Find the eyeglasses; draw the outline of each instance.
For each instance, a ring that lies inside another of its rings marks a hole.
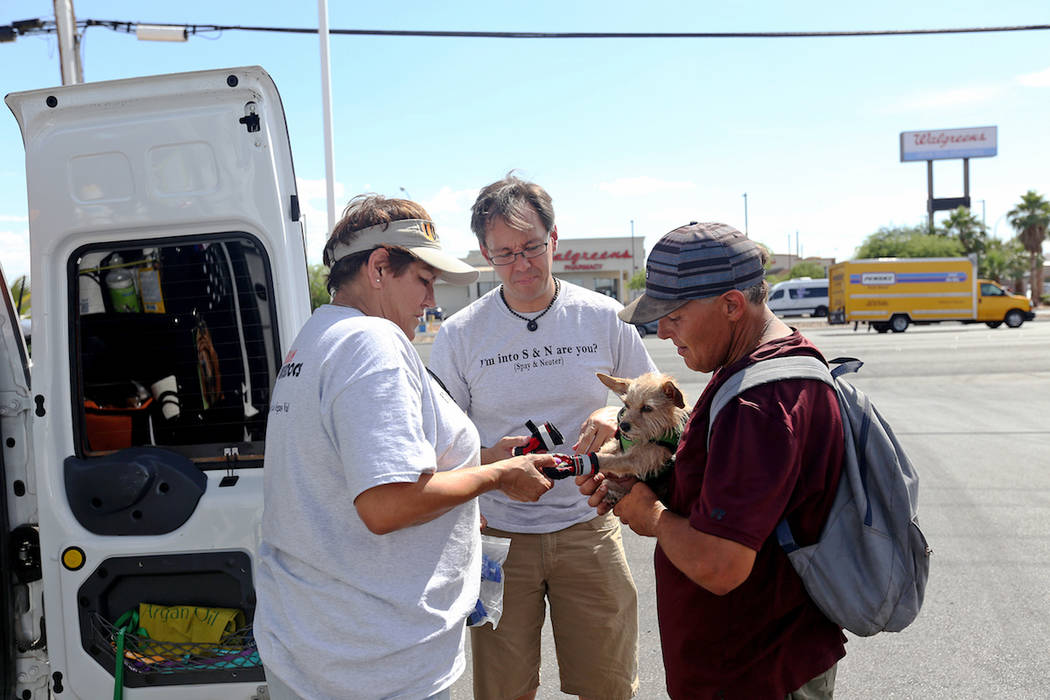
[[[489,257],[490,262],[495,266],[503,266],[513,264],[516,260],[518,256],[528,259],[539,257],[545,253],[549,245],[550,239],[548,238],[544,242],[524,247],[522,251],[495,255]]]

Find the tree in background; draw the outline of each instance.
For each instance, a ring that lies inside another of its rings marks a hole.
[[[11,297],[20,316],[27,318],[31,317],[31,288],[29,280],[27,276],[24,275],[14,280],[10,287]]]
[[[979,260],[979,275],[1010,286],[1016,291],[1023,290],[1023,278],[1028,264],[1026,252],[1018,240],[1003,241],[996,239],[990,239],[987,243],[985,250]]]
[[[942,225],[942,231],[947,237],[956,239],[961,243],[964,254],[975,254],[981,257],[987,247],[988,239],[986,226],[979,220],[966,207],[960,207],[950,213]]]
[[[787,272],[776,275],[767,275],[766,280],[771,285],[785,280],[794,279],[805,277],[816,279],[827,278],[827,270],[822,264],[812,261],[803,260],[795,265]]]
[[[641,269],[636,271],[628,281],[626,286],[630,290],[644,290],[645,286],[645,269]]]
[[[322,305],[330,302],[331,297],[327,290],[326,285],[328,270],[323,264],[313,264],[308,267],[308,276],[311,311]]]
[[[958,239],[930,233],[925,225],[906,227],[882,227],[876,232],[868,236],[855,253],[855,258],[860,259],[887,257],[907,257],[914,258],[937,257],[958,257],[964,254],[962,243]]]
[[[1030,268],[1031,297],[1033,306],[1039,306],[1043,287],[1042,270],[1042,246],[1050,226],[1050,203],[1032,189],[1023,195],[1019,204],[1007,213],[1008,221],[1017,232],[1017,238],[1029,254]]]

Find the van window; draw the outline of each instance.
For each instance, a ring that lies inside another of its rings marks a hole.
[[[816,287],[807,287],[803,288],[803,296],[807,298],[822,298],[828,296],[828,288],[825,286],[818,286]]]
[[[1005,292],[999,287],[997,285],[985,282],[980,284],[981,294],[983,296],[1005,296]]]
[[[201,468],[225,468],[230,446],[237,446],[239,466],[249,466],[253,458],[261,460],[270,389],[276,372],[278,340],[269,261],[261,245],[247,234],[232,234],[79,248],[70,261],[73,377],[77,378],[74,398],[75,433],[79,456],[97,456],[128,447],[161,446],[193,458]]]
[[[779,299],[783,298],[784,294],[784,289],[778,289],[773,291],[770,297],[771,300]]]

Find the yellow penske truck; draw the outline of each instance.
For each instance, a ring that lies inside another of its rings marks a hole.
[[[866,322],[878,332],[904,332],[910,325],[954,321],[965,323],[985,323],[993,329],[1003,324],[1013,329],[1034,318],[1029,299],[1009,293],[996,282],[978,278],[976,260],[968,257],[954,258],[887,258],[851,260],[832,265],[829,270],[829,323],[837,324]]]

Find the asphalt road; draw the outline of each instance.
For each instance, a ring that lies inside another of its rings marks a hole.
[[[919,520],[934,551],[924,607],[916,622],[901,634],[884,633],[870,638],[851,637],[837,675],[836,698],[933,698],[1050,698],[1050,350],[1050,322],[1041,319],[1015,329],[956,324],[909,328],[904,334],[879,334],[801,321],[802,330],[828,357],[853,356],[867,363],[854,378],[892,425],[921,475]],[[640,595],[640,699],[666,698],[653,593],[652,542],[625,531],[625,543]],[[644,341],[659,368],[678,377],[689,399],[696,400],[708,378],[686,369],[670,343],[651,336]],[[539,700],[567,698],[557,688],[557,667],[548,628],[544,641]],[[469,663],[467,673],[452,687],[452,700],[471,698]],[[429,357],[429,345],[418,345],[422,357]]]

